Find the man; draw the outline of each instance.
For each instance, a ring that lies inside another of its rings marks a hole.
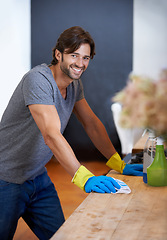
[[[17,87],[3,115],[0,125],[0,208],[1,215],[0,222],[0,233],[1,239],[12,239],[16,228],[18,219],[22,217],[39,239],[49,239],[64,222],[64,218],[57,193],[46,171],[45,164],[50,160],[53,154],[59,162],[72,177],[72,182],[87,192],[96,191],[94,192],[108,193],[115,192],[120,187],[114,179],[104,176],[95,177],[92,173],[83,166],[81,166],[69,144],[62,135],[70,117],[72,112],[74,112],[92,141],[99,151],[106,157],[108,166],[124,174],[141,175],[142,173],[138,166],[125,164],[121,159],[112,144],[103,125],[90,108],[84,97],[83,88],[80,78],[82,74],[88,66],[89,62],[95,56],[95,44],[89,33],[79,27],[73,27],[66,30],[61,34],[53,51],[53,59],[50,66],[43,64],[32,69],[25,75]]]

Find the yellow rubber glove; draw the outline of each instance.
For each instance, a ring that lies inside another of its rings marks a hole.
[[[72,182],[80,188],[85,191],[84,187],[85,185],[85,184],[89,178],[94,176],[87,168],[82,165],[81,165],[75,174],[72,180]]]
[[[72,180],[72,182],[82,189],[83,190],[88,193],[92,192],[103,193],[111,193],[111,192],[115,193],[116,191],[116,189],[120,189],[120,185],[112,178],[107,176],[95,176],[87,169],[83,166],[81,165],[75,174]]]
[[[126,164],[121,158],[119,154],[116,152],[115,154],[111,156],[111,158],[107,161],[106,165],[112,169],[117,171],[121,173],[122,175],[123,171],[124,167],[125,169]]]

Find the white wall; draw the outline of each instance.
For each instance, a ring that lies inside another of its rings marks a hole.
[[[167,0],[134,0],[134,34],[133,38],[134,42],[133,49],[133,71],[138,74],[146,74],[156,78],[159,72],[162,68],[167,67]]]
[[[30,7],[30,0],[0,0],[0,119],[3,112],[6,107],[9,100],[15,88],[22,77],[30,68]]]

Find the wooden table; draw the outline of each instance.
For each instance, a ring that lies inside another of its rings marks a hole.
[[[73,213],[51,239],[54,240],[76,240],[81,239],[86,240],[90,239],[101,240],[167,240],[167,187],[152,187],[143,183],[142,177],[130,176],[126,176],[118,174],[114,171],[110,171],[108,175],[123,180],[130,187],[132,192],[129,194],[106,194],[90,193],[86,199],[82,203]]]

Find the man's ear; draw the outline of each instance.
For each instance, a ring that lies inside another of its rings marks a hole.
[[[57,60],[59,62],[61,58],[62,53],[58,50],[56,48],[55,53],[55,57]]]

